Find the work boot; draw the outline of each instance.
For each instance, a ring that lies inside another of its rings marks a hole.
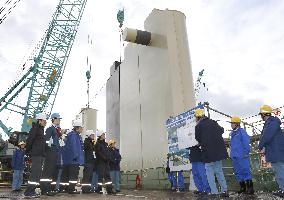
[[[219,198],[219,195],[218,194],[214,194],[210,193],[206,196],[210,199],[212,199]]]
[[[238,192],[238,194],[241,194],[246,192],[246,182],[245,181],[241,181],[240,183],[239,181],[240,189]]]
[[[284,191],[282,191],[281,189],[273,193],[273,195],[283,198],[284,198]]]
[[[106,184],[106,188],[107,194],[115,194],[115,192],[113,192],[112,184],[108,184],[107,186]]]
[[[57,193],[55,192],[56,190],[56,185],[55,184],[51,184],[50,189],[50,191],[54,191],[52,192]]]
[[[252,180],[247,180],[246,183],[246,187],[247,189],[246,194],[253,195],[254,193],[253,183]]]
[[[28,185],[24,193],[24,198],[37,198],[41,196],[35,192],[36,186],[32,185]]]
[[[75,188],[76,184],[72,183],[70,183],[68,189],[68,193],[71,194],[80,194],[80,191],[77,191]]]
[[[35,192],[31,192],[33,193],[26,194],[25,193],[23,198],[26,199],[38,198],[41,196]]]
[[[100,193],[102,193],[102,185],[98,185],[98,187],[96,189],[96,193],[102,194]]]
[[[68,191],[67,187],[65,186],[60,186],[59,193],[67,193]]]
[[[229,193],[227,192],[222,192],[220,195],[221,198],[225,198],[229,197]]]
[[[54,195],[57,194],[52,191],[48,191],[46,192],[47,191],[43,192],[42,191],[41,195],[52,196],[56,196]]]
[[[29,185],[29,183],[24,193],[25,196],[33,196],[35,193],[36,186],[32,185]]]
[[[44,195],[49,191],[48,182],[40,182],[40,190],[42,195]]]
[[[196,195],[201,195],[203,193],[199,191],[197,191],[192,192]]]
[[[203,192],[199,195],[204,196],[206,196],[210,194],[211,193],[205,192]]]
[[[53,192],[57,194],[60,193],[60,189],[55,189]]]
[[[80,191],[79,191],[75,189],[68,192],[70,194],[80,194]]]
[[[81,188],[83,194],[88,194],[93,193],[93,189],[92,191],[91,187],[82,186],[84,187]]]

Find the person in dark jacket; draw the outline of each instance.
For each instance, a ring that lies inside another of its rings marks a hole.
[[[86,133],[86,137],[84,141],[85,160],[85,163],[83,172],[82,187],[82,193],[91,193],[94,191],[92,187],[92,177],[94,169],[95,160],[94,155],[94,144],[93,142],[95,134],[92,130],[87,130]]]
[[[197,194],[209,194],[211,191],[208,182],[206,174],[205,165],[203,161],[202,160],[201,150],[198,144],[195,146],[189,147],[190,154],[189,158],[192,165],[192,173],[194,182],[197,189],[198,190],[194,193]]]
[[[21,191],[21,186],[23,182],[23,175],[25,164],[24,158],[25,154],[25,146],[26,146],[25,142],[22,141],[18,143],[19,149],[17,146],[16,149],[14,151],[12,159],[13,178],[12,189],[15,192]]]
[[[97,190],[98,186],[98,180],[97,165],[97,158],[95,158],[94,161],[94,166],[92,178],[92,188],[95,192]],[[96,143],[94,140],[94,144]]]
[[[284,134],[281,129],[281,122],[279,118],[272,116],[272,109],[271,107],[267,105],[263,105],[260,109],[260,115],[263,121],[265,121],[261,135],[261,136],[258,148],[261,152],[264,149],[266,161],[271,163],[273,169],[275,173],[275,177],[277,182],[279,186],[279,190],[273,194],[283,198],[284,196]]]
[[[196,109],[195,114],[197,124],[195,127],[195,138],[198,142],[201,148],[202,159],[205,163],[206,174],[211,191],[211,194],[214,196],[218,194],[218,191],[216,185],[215,178],[215,174],[221,187],[221,197],[228,197],[227,184],[223,173],[222,166],[222,160],[227,159],[228,155],[222,135],[224,132],[224,130],[217,122],[206,117],[203,109]]]
[[[33,124],[26,141],[26,154],[31,157],[32,164],[31,169],[31,171],[27,187],[24,193],[24,195],[28,198],[38,197],[40,195],[36,194],[35,190],[39,184],[41,176],[42,170],[42,166],[44,161],[45,155],[45,143],[44,132],[44,128],[46,125],[46,120],[47,116],[43,113],[38,113],[36,117],[37,122]]]
[[[119,151],[120,150],[115,147],[116,142],[114,141],[116,140],[110,140],[108,143],[110,150],[111,155],[110,164],[110,174],[112,182],[114,183],[115,189],[116,192],[120,192],[120,168],[121,156]]]
[[[73,131],[69,132],[66,138],[65,145],[63,149],[62,156],[63,161],[62,182],[69,184],[68,189],[68,193],[71,194],[79,194],[80,192],[75,189],[75,187],[77,183],[79,172],[79,167],[84,165],[85,161],[84,160],[84,147],[82,139],[80,135],[83,131],[82,122],[78,121],[74,121],[73,124]]]
[[[231,151],[230,156],[232,160],[234,171],[236,178],[240,185],[240,191],[237,193],[242,194],[240,193],[254,194],[253,184],[252,179],[250,167],[250,161],[249,157],[250,149],[250,138],[249,136],[244,129],[240,127],[241,120],[239,117],[235,116],[231,118],[231,126],[233,130],[230,134],[231,138],[230,147]]]
[[[57,162],[55,162],[57,159],[60,150],[59,139],[61,136],[60,122],[61,120],[59,113],[53,113],[51,116],[52,125],[48,128],[47,127],[45,136],[46,146],[46,154],[41,180],[41,194],[44,195],[50,196],[54,196],[56,194],[54,193],[57,177],[58,171],[57,166]]]
[[[112,182],[110,176],[109,161],[110,163],[110,152],[108,146],[108,145],[105,141],[105,133],[102,131],[97,131],[96,134],[98,138],[95,147],[95,152],[97,160],[98,183],[98,188],[96,192],[98,193],[102,193],[102,190],[103,182],[106,187],[106,189],[108,194],[113,194],[112,186]]]

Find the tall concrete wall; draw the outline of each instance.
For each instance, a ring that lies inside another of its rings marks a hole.
[[[110,70],[110,78],[107,82],[106,87],[106,124],[107,140],[114,139],[115,139],[117,143],[116,144],[117,147],[120,147],[120,93],[120,63],[116,61],[112,66]]]
[[[193,82],[186,29],[185,15],[180,12],[167,10],[163,11],[154,9],[145,22],[145,30],[152,33],[153,37],[150,46],[140,45],[129,43],[125,49],[125,58],[120,67],[120,148],[123,159],[121,164],[122,170],[127,170],[153,168],[162,166],[167,154],[167,135],[165,127],[165,121],[171,116],[175,116],[195,106]],[[165,41],[166,44],[160,45]]]

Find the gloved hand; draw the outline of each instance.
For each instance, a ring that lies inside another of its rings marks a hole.
[[[64,140],[62,139],[58,141],[60,142],[59,143],[60,147],[63,147],[65,144]]]
[[[51,136],[48,142],[48,145],[50,148],[53,143],[53,138]]]

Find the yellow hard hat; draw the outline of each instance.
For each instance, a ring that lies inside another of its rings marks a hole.
[[[26,145],[26,143],[22,141],[18,143],[19,146],[24,145]]]
[[[231,123],[240,123],[241,121],[241,119],[237,116],[233,116],[231,119]]]
[[[201,117],[205,115],[205,113],[203,109],[196,109],[195,112],[194,116],[197,117]]]
[[[272,108],[271,107],[267,105],[264,105],[260,107],[260,113],[258,114],[271,114],[272,112]]]
[[[116,143],[116,141],[114,140],[110,140],[108,143],[108,145],[111,145]]]

